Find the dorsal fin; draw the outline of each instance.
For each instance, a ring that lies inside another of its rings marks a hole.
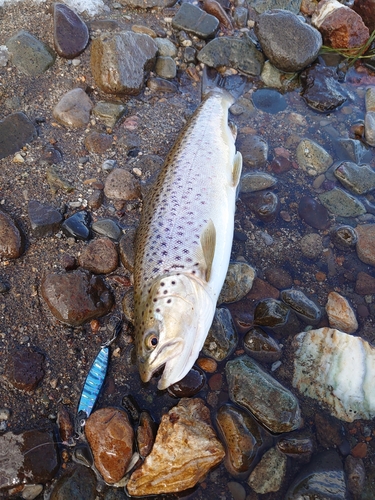
[[[201,236],[200,240],[204,258],[206,265],[206,281],[208,282],[211,276],[212,264],[214,258],[216,243],[216,230],[213,222],[210,218]]]

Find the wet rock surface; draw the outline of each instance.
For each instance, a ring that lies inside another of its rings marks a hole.
[[[78,128],[83,127],[88,124],[90,117],[90,113],[93,106],[91,100],[82,88],[76,88],[64,94],[53,110],[54,117],[62,124],[70,128]]]

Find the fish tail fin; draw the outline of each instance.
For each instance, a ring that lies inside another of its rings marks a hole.
[[[244,90],[247,80],[245,76],[237,74],[224,77],[221,75],[213,68],[208,67],[204,64],[202,79],[202,85],[201,92],[203,98],[212,91],[219,91],[226,92],[230,95],[233,102],[241,96]]]

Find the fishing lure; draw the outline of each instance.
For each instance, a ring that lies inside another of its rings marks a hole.
[[[82,434],[87,419],[90,415],[95,405],[103,385],[107,373],[109,358],[109,346],[115,341],[121,330],[122,326],[122,320],[120,319],[116,324],[114,330],[114,335],[109,341],[102,345],[98,354],[93,362],[86,378],[80,399],[77,411],[76,424],[76,433],[78,436]]]

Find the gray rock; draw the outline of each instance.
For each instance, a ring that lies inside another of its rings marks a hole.
[[[120,258],[122,263],[125,268],[132,273],[134,269],[134,262],[135,254],[134,243],[136,234],[136,230],[133,228],[129,228],[126,232],[122,237],[119,243],[119,248]]]
[[[172,7],[176,2],[176,0],[118,0],[121,5],[147,9],[154,8],[154,7],[159,8]]]
[[[86,126],[90,119],[90,115],[93,105],[90,99],[84,90],[80,88],[76,88],[69,91],[65,94],[63,96],[53,110],[53,115],[57,121],[69,128],[78,128]]]
[[[214,16],[208,14],[198,7],[187,2],[182,4],[182,5],[177,13],[174,17],[172,23],[172,27],[178,30],[184,30],[197,36],[204,39],[213,37],[218,29],[219,25],[219,20]]]
[[[4,67],[6,66],[9,59],[9,53],[8,48],[4,45],[0,45],[0,66]]]
[[[28,204],[28,214],[33,235],[39,238],[52,235],[58,231],[63,218],[60,212],[55,208],[51,206],[43,204],[35,200],[30,200]]]
[[[217,361],[221,361],[228,357],[233,352],[237,345],[238,340],[238,336],[234,326],[231,314],[229,310],[224,308],[217,308],[215,314],[214,319],[203,347],[203,353],[207,356],[213,358]]]
[[[325,172],[333,164],[333,160],[330,154],[320,145],[309,139],[304,139],[297,145],[296,155],[297,161],[300,167],[311,176],[315,176]]]
[[[268,145],[267,141],[263,138],[259,136],[255,135],[244,135],[240,134],[238,138],[238,147],[242,154],[243,158],[243,162],[245,166],[252,168],[261,168],[265,166],[267,161],[268,153]]]
[[[331,190],[318,195],[321,202],[331,213],[345,217],[355,217],[366,213],[366,209],[362,202],[356,198],[345,191],[339,188],[335,188]]]
[[[248,38],[219,37],[211,41],[199,52],[197,57],[199,61],[211,67],[228,66],[237,69],[246,74],[256,76],[260,75],[264,62],[264,57],[262,53],[257,50],[253,42]]]
[[[266,11],[274,9],[278,9],[287,10],[297,14],[300,12],[300,7],[303,0],[249,0],[249,5],[257,11],[260,15]]]
[[[321,318],[321,309],[301,291],[293,289],[290,289],[281,291],[281,299],[292,309],[296,312],[296,314],[306,322],[313,325],[317,324]]]
[[[167,57],[165,56],[174,57],[177,55],[177,48],[173,42],[167,38],[155,38],[154,40],[158,48],[158,55],[160,56]]]
[[[6,117],[4,120],[0,121],[0,159],[4,158],[19,151],[25,144],[34,140],[37,136],[37,131],[32,123],[25,114],[21,112],[17,112]]]
[[[155,70],[155,71],[159,77],[169,79],[175,78],[176,74],[176,64],[173,58],[169,56],[159,56],[156,61]]]
[[[273,65],[280,70],[287,72],[293,72],[301,70],[313,62],[317,57],[322,44],[322,38],[318,30],[303,22],[297,15],[285,10],[273,10],[261,14],[258,21],[255,25],[255,32],[261,44],[263,51]]]
[[[262,190],[270,188],[276,185],[277,179],[271,175],[264,172],[247,172],[242,176],[241,181],[240,188],[240,192],[245,193],[253,192]]]
[[[248,8],[241,6],[234,8],[233,17],[233,19],[236,25],[237,26],[241,28],[247,26],[248,16],[249,18],[249,13]]]
[[[358,165],[352,162],[343,162],[334,170],[334,174],[344,186],[355,194],[364,194],[375,189],[375,171],[368,165]]]
[[[335,69],[319,64],[314,64],[301,73],[300,78],[302,84],[303,90],[301,94],[307,105],[316,110],[322,112],[332,111],[341,105],[347,100],[347,96],[344,92],[343,88],[338,81],[338,77]]]
[[[94,107],[92,111],[93,115],[94,115],[100,118],[107,127],[113,128],[123,115],[124,115],[126,108],[123,104],[107,102],[105,101],[99,101]]]
[[[145,79],[149,71],[153,68],[157,51],[157,45],[150,36],[129,31],[110,34],[103,34],[92,42],[91,51],[91,69],[96,83],[104,92],[119,95],[125,94],[136,95],[140,93],[143,87]]]
[[[279,491],[285,478],[287,463],[287,457],[275,447],[267,451],[263,456],[250,475],[248,482],[249,486],[256,492],[260,494],[264,494]]]
[[[260,76],[262,81],[264,82],[267,87],[278,89],[283,89],[288,88],[291,84],[296,75],[295,73],[286,73],[281,71],[271,64],[270,61],[266,61],[263,67],[262,72]]]
[[[227,275],[218,299],[218,304],[235,302],[240,300],[248,294],[252,287],[255,276],[255,269],[246,263],[244,262],[235,262],[229,264]]]
[[[336,159],[339,160],[352,161],[358,164],[370,163],[372,158],[372,153],[370,149],[364,145],[362,141],[354,139],[346,138],[340,138],[332,141],[333,146],[336,153]]]
[[[56,56],[50,47],[46,44],[42,42],[26,31],[22,30],[6,41],[6,45],[11,55],[11,60],[18,70],[29,76],[36,76],[45,72],[48,68],[54,64]]]
[[[105,236],[117,242],[121,237],[122,233],[121,229],[115,221],[111,219],[101,219],[96,221],[92,225],[92,230],[96,233],[102,236]]]
[[[73,468],[65,472],[56,482],[50,497],[50,500],[69,500],[67,499],[92,500],[96,495],[96,486],[97,482],[95,474],[91,469],[82,465],[76,464]]]
[[[253,360],[247,356],[241,356],[228,362],[225,369],[229,388],[229,396],[232,401],[245,408],[251,412],[261,424],[273,433],[289,432],[298,429],[301,424],[301,416],[298,401],[292,393],[278,382],[266,372]]]

